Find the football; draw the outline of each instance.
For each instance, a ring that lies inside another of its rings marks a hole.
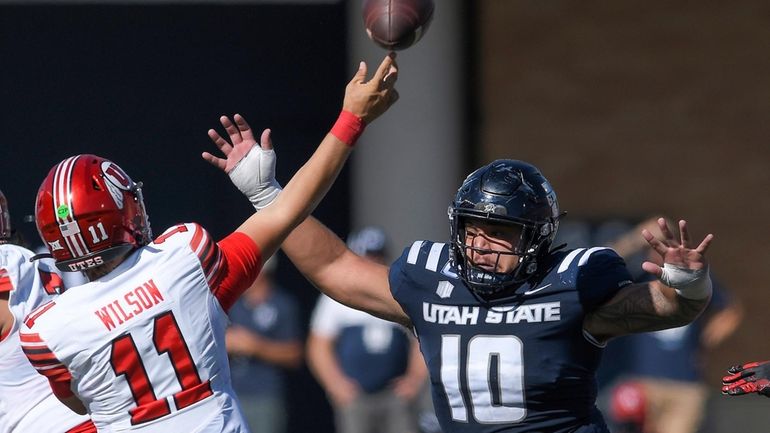
[[[380,46],[388,50],[403,50],[415,44],[426,32],[432,19],[435,3],[431,0],[364,0],[362,11],[365,28],[370,39]]]

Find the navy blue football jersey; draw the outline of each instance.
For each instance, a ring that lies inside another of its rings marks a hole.
[[[601,357],[602,346],[582,329],[586,313],[613,297],[623,287],[631,283],[631,277],[622,259],[609,248],[578,249],[552,253],[541,263],[542,275],[518,287],[513,295],[503,300],[485,302],[476,297],[456,274],[449,260],[449,245],[418,240],[390,267],[390,285],[392,294],[410,318],[430,373],[434,406],[444,433],[486,433],[499,432],[522,433],[607,433],[607,427],[595,406],[596,390],[595,372]]]

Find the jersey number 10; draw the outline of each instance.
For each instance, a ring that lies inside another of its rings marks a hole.
[[[442,335],[441,356],[441,380],[446,393],[453,421],[468,422],[468,404],[470,404],[474,418],[480,424],[516,423],[526,418],[526,408],[524,404],[523,381],[523,345],[520,339],[514,336],[478,335],[471,338],[467,344],[467,360],[461,360],[461,335]],[[464,369],[467,386],[461,386],[461,373]]]

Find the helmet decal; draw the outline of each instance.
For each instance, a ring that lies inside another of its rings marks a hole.
[[[69,215],[69,207],[65,204],[61,204],[57,209],[57,215],[58,215],[60,219],[64,219],[68,217]]]
[[[68,248],[74,257],[81,257],[91,253],[83,237],[74,215],[72,204],[72,176],[75,165],[80,156],[76,156],[66,159],[57,165],[53,180],[53,208],[56,209],[56,216],[60,231]]]
[[[106,181],[105,183],[114,201],[119,209],[123,209],[123,191],[130,191],[133,183],[129,177],[116,164],[106,160],[101,163],[102,176],[103,175]]]
[[[49,242],[48,243],[50,251],[53,251],[62,250],[65,248],[61,246],[61,241],[57,239],[57,240]]]

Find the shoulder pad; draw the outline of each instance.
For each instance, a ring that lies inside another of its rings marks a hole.
[[[558,265],[557,273],[561,274],[567,272],[572,272],[586,268],[611,262],[616,263],[618,260],[623,261],[615,251],[608,247],[593,247],[591,248],[578,248],[567,253]]]
[[[405,268],[411,265],[416,269],[424,269],[431,272],[441,272],[448,263],[448,244],[428,241],[416,241],[405,251],[406,258]]]
[[[152,245],[163,249],[184,246],[188,246],[195,251],[202,245],[212,241],[210,236],[207,230],[197,223],[183,223],[171,227],[166,230],[152,242]]]

